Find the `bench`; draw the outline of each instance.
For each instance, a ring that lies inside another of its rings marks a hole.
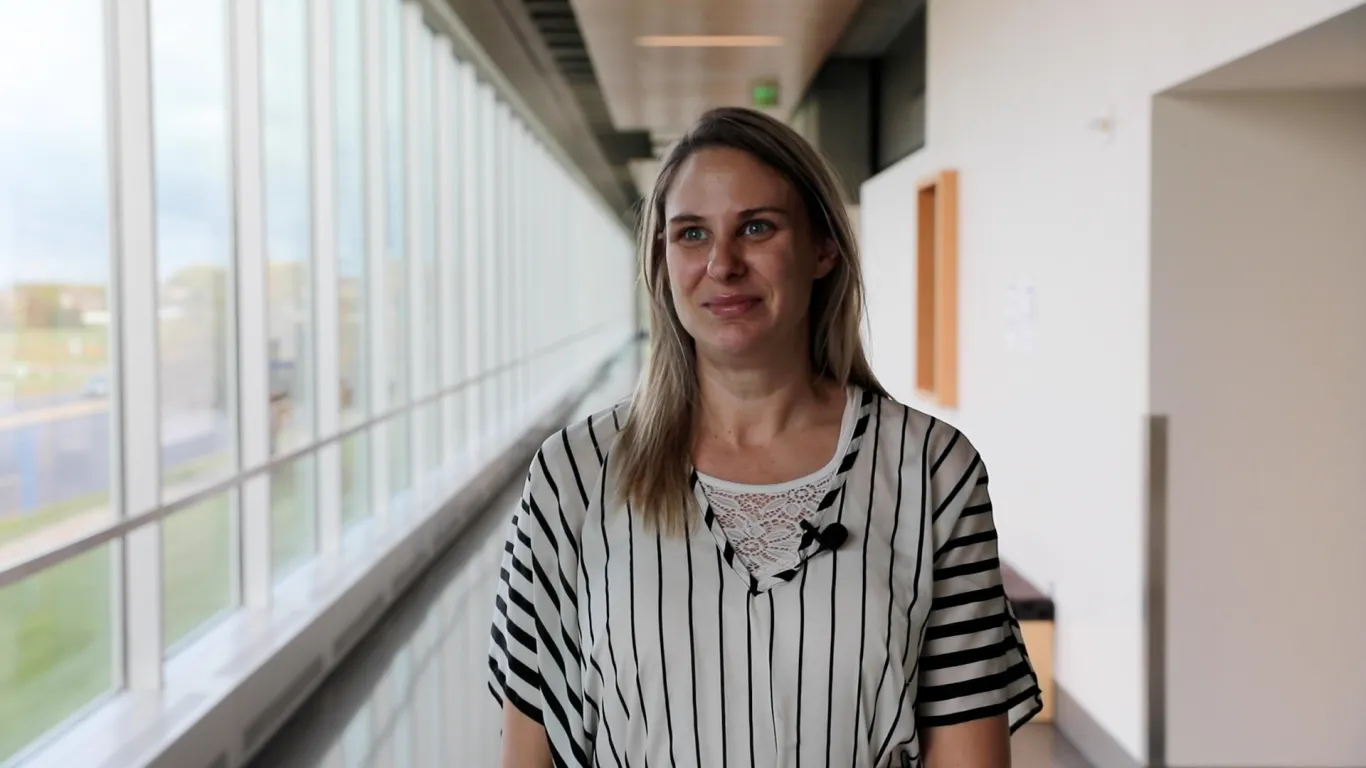
[[[1042,692],[1043,708],[1033,722],[1044,723],[1052,722],[1054,707],[1053,676],[1054,626],[1054,604],[1050,598],[1008,565],[1002,563],[1002,574],[1005,591],[1020,624],[1026,648],[1039,679]]]

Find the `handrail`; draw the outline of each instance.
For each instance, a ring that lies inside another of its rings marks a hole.
[[[237,487],[250,480],[395,417],[432,403],[575,342],[593,335],[607,328],[612,323],[603,322],[544,346],[539,349],[453,385],[389,409],[310,444],[279,455],[191,493],[146,511],[117,518],[85,534],[0,567],[0,589],[62,563],[132,531],[190,507],[202,501]]]

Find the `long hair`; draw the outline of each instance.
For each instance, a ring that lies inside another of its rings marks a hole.
[[[637,248],[642,280],[651,301],[650,354],[612,454],[619,473],[619,500],[643,517],[648,525],[672,534],[686,531],[695,509],[690,481],[694,426],[700,401],[694,341],[684,328],[673,305],[665,257],[664,230],[666,197],[682,164],[697,151],[707,148],[729,148],[745,152],[782,175],[800,196],[817,241],[833,241],[839,252],[834,270],[814,283],[810,307],[809,355],[814,376],[846,386],[852,383],[879,394],[885,394],[867,360],[861,337],[864,291],[857,246],[835,176],[818,152],[790,127],[760,112],[739,108],[718,108],[705,113],[667,153],[639,221]]]

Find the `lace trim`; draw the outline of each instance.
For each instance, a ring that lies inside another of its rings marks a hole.
[[[700,507],[711,510],[707,525],[729,559],[733,553],[732,567],[750,580],[752,590],[780,576],[795,572],[802,562],[803,521],[814,521],[828,511],[821,506],[842,484],[848,464],[857,454],[867,423],[873,396],[856,385],[848,388],[843,422],[836,450],[826,466],[807,476],[775,485],[742,484],[694,472],[695,490]]]
[[[801,485],[770,490],[762,486],[753,486],[745,490],[719,487],[705,479],[700,481],[718,522],[737,555],[755,578],[763,579],[797,566],[802,535],[801,522],[813,516],[834,479],[836,471],[828,469]]]

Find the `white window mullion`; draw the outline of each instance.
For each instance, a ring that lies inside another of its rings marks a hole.
[[[366,232],[367,315],[369,382],[368,386],[370,415],[379,415],[391,407],[388,328],[389,313],[386,254],[387,216],[385,153],[385,118],[383,18],[381,0],[363,0],[365,115],[364,128]],[[377,525],[385,525],[389,515],[389,424],[383,423],[370,429],[368,434],[370,466],[369,481],[371,511]]]
[[[492,134],[495,140],[492,153],[491,192],[495,201],[495,245],[490,251],[491,265],[491,318],[486,332],[491,341],[491,366],[495,372],[490,381],[492,399],[491,414],[493,420],[492,433],[501,437],[506,427],[504,374],[506,317],[505,289],[508,243],[508,192],[506,154],[507,138],[506,107],[495,95]]]
[[[511,121],[509,135],[509,165],[508,176],[510,183],[509,229],[511,240],[508,256],[509,272],[507,296],[507,315],[509,325],[507,339],[509,369],[507,379],[509,424],[514,427],[520,426],[522,400],[520,396],[521,362],[520,336],[522,296],[520,292],[521,274],[521,261],[525,238],[524,231],[525,226],[523,198],[525,187],[521,174],[521,121],[514,116]]]
[[[518,315],[519,319],[519,359],[523,362],[519,368],[519,395],[523,420],[530,416],[531,391],[530,386],[530,339],[529,334],[533,308],[531,290],[531,279],[530,258],[532,251],[533,233],[536,228],[533,217],[535,209],[531,205],[532,199],[530,195],[535,183],[530,174],[532,157],[531,150],[530,132],[524,125],[520,135],[520,168],[519,177],[521,181],[521,228],[524,233],[519,261]]]
[[[335,60],[333,50],[333,0],[310,0],[310,63],[311,109],[312,227],[315,329],[314,335],[316,424],[318,437],[331,437],[340,427],[339,299],[338,280],[335,102]],[[323,447],[318,454],[317,491],[320,552],[333,553],[340,550],[342,519],[340,444],[334,442]]]
[[[548,261],[546,247],[546,233],[551,225],[547,213],[550,209],[547,189],[549,180],[546,171],[544,147],[537,143],[535,150],[534,186],[535,194],[534,208],[542,218],[540,225],[534,231],[535,240],[533,245],[532,272],[535,285],[534,315],[532,324],[534,333],[533,348],[537,352],[532,365],[532,387],[538,402],[543,401],[547,379],[543,362],[547,336],[553,326],[553,313],[549,304],[550,298],[546,293]]]
[[[423,189],[424,169],[421,154],[426,139],[423,135],[425,126],[422,113],[431,95],[422,93],[420,87],[424,79],[419,73],[430,68],[430,61],[424,54],[427,50],[422,41],[425,30],[421,6],[408,1],[403,6],[404,96],[403,100],[405,205],[405,239],[408,246],[405,260],[407,288],[408,401],[414,401],[425,395],[426,373],[427,296],[424,274],[426,256],[422,246],[428,236],[424,212],[426,197]],[[426,456],[429,443],[427,436],[431,426],[421,408],[414,408],[407,413],[410,475],[412,479],[411,498],[416,502],[413,509],[419,509],[424,498]]]
[[[554,372],[550,364],[552,357],[552,345],[563,320],[558,315],[557,296],[551,287],[556,283],[555,264],[558,259],[540,258],[536,268],[542,277],[541,304],[540,314],[545,323],[542,329],[540,349],[544,350],[538,358],[538,391],[544,400],[554,381]],[[540,198],[537,205],[545,212],[545,230],[553,230],[557,223],[554,213],[553,169],[546,149],[542,146],[540,168]],[[548,236],[543,236],[541,242],[543,248],[546,243]]]
[[[480,279],[479,291],[478,322],[476,326],[479,365],[478,370],[479,381],[476,390],[478,443],[477,458],[483,459],[490,434],[491,384],[488,375],[491,368],[491,335],[489,331],[494,321],[491,290],[496,248],[496,203],[493,156],[496,145],[493,120],[495,103],[491,86],[481,81],[478,118],[480,125],[479,145],[480,171],[480,250],[478,254]]]
[[[501,106],[493,89],[489,89],[488,110],[485,120],[488,130],[485,134],[488,139],[488,160],[485,165],[485,187],[490,203],[488,210],[489,237],[484,254],[485,268],[484,290],[486,298],[484,320],[479,336],[484,339],[485,407],[484,437],[489,440],[499,429],[499,378],[496,371],[499,366],[499,345],[500,310],[504,308],[499,296],[500,261],[503,254],[503,186],[499,178],[503,148],[503,136],[499,120]]]
[[[509,175],[512,180],[511,211],[512,250],[509,255],[510,275],[508,296],[509,336],[509,361],[512,366],[509,371],[508,381],[510,422],[515,426],[521,425],[523,400],[521,396],[522,363],[521,334],[523,297],[521,293],[522,271],[522,259],[525,246],[525,213],[524,198],[526,187],[522,174],[522,122],[513,115],[510,148],[511,167]]]
[[[509,178],[510,112],[505,102],[499,101],[495,129],[499,140],[494,175],[495,190],[500,202],[498,247],[493,255],[496,267],[494,292],[495,300],[495,325],[492,329],[495,342],[495,363],[499,372],[495,381],[497,430],[499,437],[505,435],[508,429],[508,394],[506,365],[509,359],[509,325],[507,291],[512,240],[511,235],[511,200],[512,190]]]
[[[234,155],[235,223],[235,256],[238,304],[238,367],[240,457],[243,468],[258,467],[270,459],[270,422],[267,308],[267,276],[265,246],[263,115],[259,0],[240,0],[230,4]],[[270,605],[272,589],[272,543],[270,481],[268,473],[251,478],[242,485],[240,495],[242,526],[241,568],[244,605],[257,609]]]
[[[491,139],[487,182],[489,194],[493,202],[490,212],[490,231],[492,236],[486,257],[488,261],[487,303],[486,324],[483,335],[488,341],[486,360],[489,371],[487,409],[489,418],[486,434],[490,439],[500,434],[501,401],[502,393],[496,372],[501,361],[502,346],[500,337],[502,304],[500,290],[500,283],[503,270],[502,259],[506,242],[504,225],[505,203],[502,194],[505,186],[502,182],[502,149],[505,139],[500,119],[502,106],[495,91],[491,89],[489,103],[489,135]]]
[[[437,210],[437,256],[439,268],[439,283],[438,322],[443,331],[438,382],[441,391],[457,384],[461,333],[458,309],[460,305],[457,239],[461,224],[457,193],[456,142],[458,98],[460,78],[450,39],[442,35],[438,42],[436,55],[439,63],[436,87],[438,108],[436,122]],[[443,397],[440,406],[442,430],[445,436],[441,466],[448,466],[456,453],[459,437],[457,400],[451,397]]]
[[[116,390],[119,405],[122,512],[127,516],[146,512],[160,504],[161,489],[157,285],[154,148],[153,135],[150,9],[148,0],[130,0],[110,4],[113,14],[114,100],[116,127],[117,257],[118,379]],[[144,691],[160,689],[162,676],[162,559],[160,522],[142,526],[128,534],[121,549],[123,580],[123,670],[127,688]]]
[[[519,298],[517,291],[520,272],[519,266],[522,238],[519,226],[522,188],[518,167],[520,121],[509,111],[507,125],[508,132],[507,167],[506,174],[509,181],[508,202],[508,221],[509,243],[506,256],[508,266],[505,295],[507,330],[505,337],[506,351],[505,360],[508,367],[505,377],[507,423],[511,429],[516,426],[520,417],[517,383],[519,373],[515,366],[519,360],[518,331],[520,320],[518,316]]]
[[[463,69],[462,108],[462,165],[459,175],[462,180],[462,220],[464,224],[462,267],[462,335],[464,346],[462,378],[467,384],[461,389],[463,442],[467,459],[473,460],[479,440],[479,385],[475,380],[480,372],[480,304],[479,299],[482,259],[482,209],[486,202],[482,195],[482,135],[480,87],[471,66]]]
[[[555,366],[557,372],[563,375],[573,372],[567,369],[572,362],[568,351],[572,342],[572,334],[577,331],[576,319],[572,311],[573,290],[578,287],[574,274],[565,269],[563,263],[556,265],[556,271],[565,288],[557,297],[557,302],[561,307],[561,316],[564,322],[559,331],[560,342],[557,346]],[[562,173],[557,167],[555,176],[556,180],[556,196],[553,204],[556,214],[558,228],[566,235],[570,245],[566,254],[566,262],[571,263],[581,255],[577,244],[574,240],[573,222],[574,200],[564,193],[566,184]]]
[[[551,341],[555,349],[551,362],[554,374],[563,375],[562,363],[565,355],[565,338],[573,329],[573,320],[567,310],[567,300],[573,285],[565,282],[567,276],[564,269],[564,262],[556,259],[550,266],[555,277],[555,281],[564,285],[563,290],[552,293],[552,302],[555,308],[557,320]],[[561,194],[562,181],[559,167],[551,167],[552,190],[549,205],[553,213],[552,226],[567,236],[568,203]],[[564,255],[566,262],[578,256],[572,238],[567,238],[569,244]]]

